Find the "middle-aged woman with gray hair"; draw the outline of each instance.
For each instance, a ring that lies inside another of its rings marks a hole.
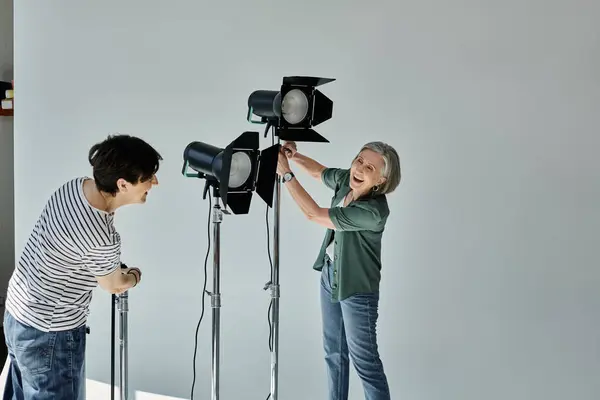
[[[394,148],[385,143],[377,141],[365,144],[354,158],[349,168],[329,168],[298,152],[294,142],[285,142],[280,151],[277,171],[295,202],[308,219],[326,228],[325,236],[313,268],[321,273],[321,300],[323,341],[328,377],[329,399],[344,400],[348,399],[349,381],[349,363],[350,357],[362,383],[366,399],[373,400],[390,399],[389,386],[380,357],[376,337],[376,329],[382,264],[381,259],[382,236],[389,214],[387,195],[394,191],[399,184],[401,175],[399,156]],[[325,184],[334,194],[330,207],[320,207],[301,185],[291,170],[288,159],[292,161],[311,176]]]

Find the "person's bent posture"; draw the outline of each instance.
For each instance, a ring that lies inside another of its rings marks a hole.
[[[118,294],[133,288],[140,282],[142,272],[137,268],[121,268],[121,239],[113,224],[115,210],[122,206],[145,202],[150,189],[158,183],[156,176],[162,157],[154,148],[141,139],[125,135],[114,135],[91,147],[88,158],[93,170],[93,178],[77,177],[65,183],[51,195],[31,233],[9,282],[4,319],[5,340],[9,351],[10,367],[3,399],[28,400],[85,400],[85,359],[86,325],[93,289],[98,286],[113,294]]]
[[[389,386],[379,354],[376,336],[381,264],[381,246],[382,236],[389,213],[386,195],[394,191],[400,181],[400,164],[397,152],[390,146],[381,142],[372,142],[365,145],[354,159],[349,169],[329,168],[304,155],[297,153],[295,142],[284,143],[279,158],[278,173],[298,206],[308,219],[328,229],[313,269],[321,272],[321,300],[324,350],[328,376],[329,400],[344,400],[348,399],[349,379],[349,360],[351,358],[362,383],[366,400],[390,400]],[[330,207],[320,207],[305,190],[291,171],[288,158],[292,160],[311,176],[322,182],[335,193]]]

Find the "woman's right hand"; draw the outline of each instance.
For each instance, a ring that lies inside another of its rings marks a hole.
[[[282,147],[288,159],[290,159],[294,157],[297,151],[296,143],[292,141],[287,141],[283,143]]]

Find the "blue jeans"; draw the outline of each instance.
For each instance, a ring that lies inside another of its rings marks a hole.
[[[390,394],[387,380],[382,363],[380,359],[376,337],[376,324],[378,316],[378,305],[379,297],[378,293],[354,295],[339,302],[331,300],[331,284],[333,277],[333,267],[330,261],[326,261],[321,276],[321,299],[323,334],[323,342],[328,376],[329,400],[347,400],[349,387],[349,359],[351,359],[363,386],[366,400],[390,400]]]
[[[85,354],[86,330],[85,326],[71,330],[58,332],[43,332],[23,324],[16,320],[9,312],[5,310],[4,321],[5,340],[8,348],[10,363],[3,400],[85,400]]]

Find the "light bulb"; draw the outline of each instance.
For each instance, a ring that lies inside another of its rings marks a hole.
[[[251,173],[252,164],[250,158],[247,153],[243,152],[236,152],[232,154],[230,170],[229,181],[229,187],[234,188],[240,187],[249,177]]]
[[[304,92],[298,89],[292,89],[283,97],[281,109],[283,118],[290,124],[296,124],[302,121],[306,116],[308,112],[308,99]]]

